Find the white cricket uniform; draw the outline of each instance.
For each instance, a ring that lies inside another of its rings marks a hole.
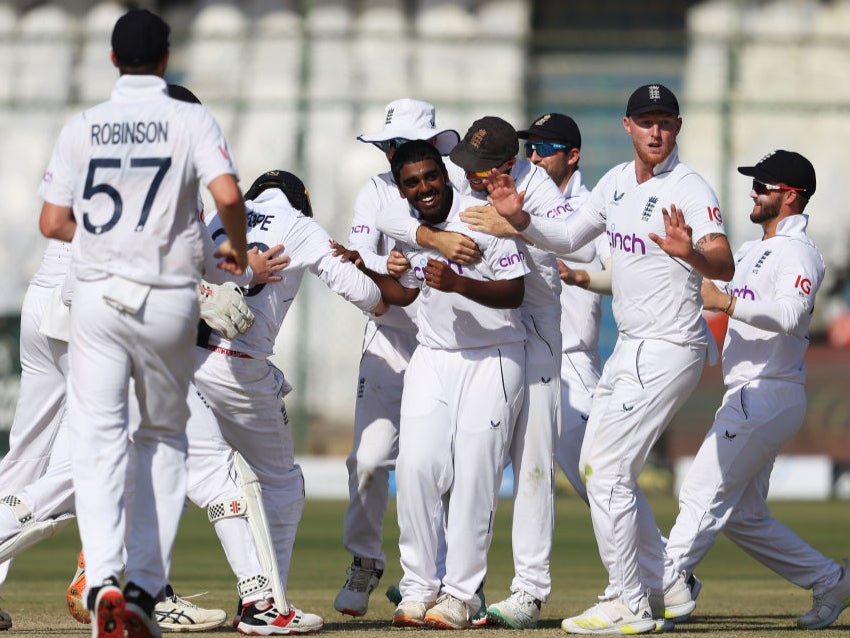
[[[697,384],[709,352],[710,337],[702,315],[701,274],[683,262],[667,255],[647,235],[652,232],[664,236],[662,209],[674,204],[682,210],[687,224],[692,227],[694,242],[711,233],[725,233],[717,199],[711,187],[694,171],[679,161],[676,148],[654,171],[653,178],[638,184],[633,161],[618,165],[605,174],[579,211],[565,220],[534,218],[524,234],[536,243],[560,253],[569,252],[605,230],[611,247],[613,310],[620,335],[613,353],[606,363],[595,393],[579,464],[585,476],[593,524],[601,559],[609,575],[608,595],[619,595],[634,610],[648,589],[661,590],[665,547],[648,503],[636,480],[653,445]]]
[[[526,388],[523,406],[515,427],[508,454],[514,470],[514,498],[512,544],[516,573],[511,585],[511,591],[523,590],[544,602],[552,591],[549,566],[554,522],[554,472],[553,451],[555,436],[560,427],[560,366],[561,336],[559,328],[561,313],[559,298],[561,286],[555,255],[520,241],[520,247],[530,271],[525,278],[525,295],[521,308],[521,317],[526,330],[525,355]],[[564,196],[545,170],[519,158],[511,170],[518,191],[525,191],[524,209],[535,215],[552,218],[565,210]],[[383,215],[379,225],[388,217],[387,233],[414,244],[418,222],[397,212],[393,215]],[[464,178],[464,190],[470,194],[475,205],[481,205],[487,196],[485,192],[473,192]]]
[[[475,593],[486,574],[486,556],[492,536],[492,518],[496,507],[503,460],[524,395],[524,330],[518,310],[488,308],[458,294],[442,292],[426,286],[422,272],[428,258],[445,261],[436,251],[400,246],[413,267],[401,280],[402,285],[420,288],[417,318],[419,344],[407,368],[402,400],[399,451],[396,473],[398,492],[397,503],[400,532],[400,559],[404,573],[400,585],[404,600],[434,601],[441,589],[466,603],[470,614],[477,612],[480,603]],[[477,202],[454,191],[450,215],[438,228],[463,233],[475,240],[485,256],[480,263],[470,266],[450,265],[459,275],[480,281],[509,280],[525,275],[528,271],[516,242],[471,232],[458,218],[459,211]],[[438,537],[445,523],[446,548],[445,573],[441,580],[437,565]],[[412,215],[411,206],[405,201],[393,207]]]
[[[593,394],[601,374],[602,364],[599,352],[599,331],[602,312],[601,294],[575,286],[563,285],[560,293],[562,346],[561,365],[561,428],[556,439],[555,459],[573,487],[583,500],[588,501],[586,488],[579,469],[579,456],[589,416]],[[556,211],[555,217],[566,217],[577,211],[591,193],[582,182],[581,171],[576,171],[571,177],[564,190],[565,203],[564,208]],[[610,257],[610,246],[605,235],[600,235],[587,245],[593,249],[589,261],[578,262],[564,257],[563,262],[572,269],[603,270],[605,261]]]
[[[374,283],[351,264],[342,262],[332,254],[329,235],[316,221],[294,210],[280,189],[264,190],[254,201],[248,201],[248,245],[262,251],[281,243],[292,262],[282,273],[283,280],[259,285],[248,290],[245,300],[255,316],[254,326],[246,333],[230,341],[213,332],[206,347],[196,346],[194,383],[206,409],[191,417],[217,421],[225,440],[243,455],[260,480],[272,539],[274,543],[282,583],[285,589],[295,534],[303,508],[304,490],[302,471],[294,459],[294,444],[283,398],[289,387],[282,372],[269,361],[277,335],[307,271],[313,272],[332,290],[364,311],[373,309],[380,300],[380,292]],[[216,216],[208,222],[213,239],[225,239]]]
[[[806,233],[808,215],[796,214],[779,222],[774,238],[747,242],[735,253],[736,274],[725,290],[737,299],[733,315],[729,322],[723,352],[723,366],[726,394],[680,490],[680,511],[669,537],[667,551],[672,563],[665,576],[665,583],[672,582],[680,571],[692,572],[709,550],[721,531],[748,554],[796,585],[820,593],[833,587],[842,575],[841,566],[808,545],[790,529],[772,517],[766,502],[771,471],[778,451],[802,426],[806,411],[804,355],[809,343],[809,328],[815,297],[825,275],[822,255]]]
[[[87,564],[88,585],[121,575],[125,521],[123,499],[128,450],[127,413],[129,378],[134,378],[142,421],[133,438],[137,464],[133,518],[128,521],[126,578],[154,596],[165,586],[186,487],[186,397],[192,373],[192,350],[197,331],[198,302],[195,288],[203,265],[203,244],[196,212],[199,182],[207,184],[222,174],[236,174],[222,132],[206,107],[170,99],[165,82],[160,77],[123,75],[117,80],[110,100],[83,112],[63,128],[39,191],[45,201],[74,209],[79,225],[73,241],[73,266],[76,277],[69,346],[68,419],[75,442],[72,455],[77,516]]]

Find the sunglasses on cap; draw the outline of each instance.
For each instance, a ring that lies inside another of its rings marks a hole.
[[[762,182],[756,179],[753,179],[752,186],[752,190],[758,195],[766,195],[772,192],[781,191],[790,191],[801,192],[805,190],[803,188],[775,185]]]
[[[408,139],[404,138],[391,138],[393,139],[376,142],[373,142],[373,144],[386,154],[392,149],[396,149],[403,144],[409,141]]]
[[[567,145],[559,143],[539,141],[529,141],[525,143],[525,151],[527,157],[531,157],[535,151],[538,155],[538,156],[542,158],[548,157],[553,155],[560,150],[570,149]]]

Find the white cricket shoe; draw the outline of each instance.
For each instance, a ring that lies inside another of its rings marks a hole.
[[[392,623],[393,627],[423,627],[425,624],[425,617],[428,610],[434,604],[421,601],[402,601],[399,602],[397,607],[393,614]]]
[[[578,634],[638,634],[656,631],[656,622],[653,618],[648,598],[645,594],[641,599],[637,611],[633,613],[620,597],[603,600],[580,615],[562,620],[561,626],[564,632]]]
[[[797,619],[796,627],[804,629],[821,629],[829,626],[836,620],[843,610],[850,606],[850,572],[848,566],[847,559],[844,558],[841,578],[832,588],[821,593],[813,593],[813,606],[811,610]]]
[[[323,619],[317,615],[304,612],[290,605],[288,614],[284,615],[275,606],[272,600],[244,604],[240,620],[236,628],[239,633],[246,635],[268,636],[313,633],[323,628]]]
[[[225,623],[227,615],[224,610],[216,609],[205,609],[176,594],[170,584],[165,587],[165,600],[156,604],[154,608],[154,613],[156,621],[162,630],[178,632],[183,631],[202,631],[219,627]]]
[[[13,625],[11,615],[0,608],[0,630],[6,630],[10,629]]]
[[[487,616],[490,621],[509,628],[516,629],[536,628],[541,609],[541,601],[522,590],[518,590],[506,599],[491,605],[487,609]]]
[[[355,556],[348,571],[347,579],[342,589],[336,597],[334,604],[335,609],[340,612],[355,617],[361,617],[367,613],[370,594],[377,586],[383,573],[382,569],[377,569],[375,560]]]
[[[683,571],[663,594],[650,594],[650,605],[655,617],[675,624],[686,622],[696,607],[696,599],[701,589],[701,582],[693,575],[686,579]]]
[[[459,630],[468,628],[471,623],[469,615],[469,610],[464,602],[448,593],[444,593],[439,596],[435,605],[425,614],[424,621],[427,626],[437,629]]]

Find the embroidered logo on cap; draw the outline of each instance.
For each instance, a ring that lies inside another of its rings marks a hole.
[[[660,91],[660,87],[657,85],[648,85],[649,95],[649,99],[653,101],[657,101],[661,99]]]
[[[480,128],[474,133],[469,142],[472,147],[478,149],[481,147],[485,140],[487,135],[486,129]]]

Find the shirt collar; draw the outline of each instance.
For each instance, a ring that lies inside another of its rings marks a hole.
[[[124,74],[119,77],[113,88],[112,95],[112,99],[118,101],[135,101],[147,98],[168,96],[168,91],[167,84],[163,78],[155,75],[136,75]]]

